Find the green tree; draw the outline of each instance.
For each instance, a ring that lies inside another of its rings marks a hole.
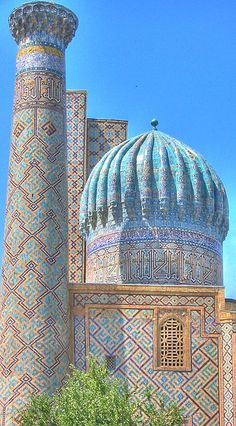
[[[28,426],[113,426],[117,425],[124,426],[136,426],[132,417],[136,406],[130,399],[128,389],[126,384],[116,379],[110,377],[105,366],[96,364],[95,360],[91,360],[89,371],[85,373],[72,367],[71,374],[66,383],[58,393],[52,399],[45,395],[33,397],[30,403],[22,415],[21,426]]]
[[[97,365],[93,359],[90,365],[90,369],[85,373],[73,368],[71,376],[61,392],[55,397],[53,411],[53,417],[57,426],[112,426],[116,425],[127,426],[134,426],[132,416],[134,409],[134,404],[130,401],[129,394],[126,384],[122,383],[108,375],[105,365]]]
[[[33,396],[30,403],[23,412],[21,416],[21,426],[181,426],[183,421],[182,414],[175,403],[166,404],[164,399],[161,399],[159,406],[153,401],[151,392],[149,388],[146,391],[145,398],[145,402],[139,401],[137,397],[131,397],[126,384],[112,377],[108,374],[107,369],[104,365],[99,365],[92,359],[88,372],[83,372],[72,367],[70,376],[65,384],[59,392],[51,398],[44,394],[40,396]]]
[[[21,425],[28,426],[40,426],[53,425],[53,422],[51,421],[52,399],[46,394],[36,396],[32,396],[30,403],[22,413],[21,411]]]
[[[166,399],[165,397],[161,397],[158,404],[153,400],[153,396],[151,392],[150,388],[146,388],[145,395],[146,399],[144,403],[139,404],[138,414],[139,424],[143,426],[183,426],[183,410],[178,408],[177,404],[174,402],[167,403]]]

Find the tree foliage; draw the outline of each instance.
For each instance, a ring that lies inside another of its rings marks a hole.
[[[140,420],[140,425],[144,426],[183,426],[183,410],[178,408],[177,404],[174,402],[167,403],[165,397],[159,398],[159,405],[153,401],[153,396],[150,389],[147,387],[145,394],[146,398],[145,402],[141,403],[139,409],[140,414],[139,415]]]
[[[158,407],[153,401],[150,389],[147,389],[145,393],[145,402],[141,402],[136,398],[131,397],[126,384],[112,377],[110,377],[105,366],[96,364],[92,359],[88,372],[83,372],[72,367],[71,373],[67,381],[60,391],[51,398],[45,394],[32,397],[30,403],[23,412],[21,416],[21,426],[133,426],[182,426],[182,413],[175,403],[166,404],[164,399],[161,399]]]
[[[36,396],[32,396],[29,404],[24,411],[20,413],[21,421],[21,425],[28,426],[42,426],[53,425],[53,422],[51,421],[52,399],[46,394]]]

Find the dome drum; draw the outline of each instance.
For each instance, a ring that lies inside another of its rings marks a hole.
[[[86,282],[90,283],[127,284],[163,285],[222,286],[222,251],[221,244],[214,239],[195,231],[191,231],[178,228],[144,227],[140,226],[136,228],[126,228],[115,230],[104,231],[87,240],[87,248],[86,259],[87,271]]]

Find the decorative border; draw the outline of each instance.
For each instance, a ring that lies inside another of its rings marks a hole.
[[[67,113],[67,142],[68,172],[68,219],[69,235],[68,239],[69,249],[69,279],[71,283],[76,282],[83,282],[85,277],[85,243],[80,235],[78,218],[80,206],[80,198],[84,187],[86,168],[86,149],[87,144],[86,140],[87,126],[87,121],[86,117],[87,109],[87,91],[66,91]]]
[[[234,391],[235,385],[233,381],[234,377],[233,366],[233,345],[232,347],[233,340],[232,323],[224,323],[221,325],[222,331],[223,353],[223,378],[224,400],[224,420],[226,426],[234,426]]]
[[[44,53],[52,55],[57,56],[62,59],[64,58],[65,54],[58,49],[54,47],[50,46],[46,46],[38,45],[40,46],[30,45],[30,46],[20,49],[17,54],[17,58],[20,58],[26,55],[37,53],[37,54],[42,53]]]
[[[27,72],[32,71],[43,71],[52,72],[58,75],[64,79],[65,69],[65,61],[64,54],[57,49],[53,47],[45,46],[30,46],[22,49],[18,52],[16,64],[16,75]]]
[[[158,242],[182,244],[209,250],[222,257],[222,246],[217,240],[202,233],[179,228],[174,228],[156,227],[151,229],[142,227],[142,228],[123,230],[122,231],[110,232],[105,235],[96,235],[92,240],[88,240],[87,247],[87,255],[91,255],[97,251],[106,248],[119,244],[123,244],[135,242]]]
[[[64,79],[52,72],[47,71],[38,71],[22,72],[16,77],[15,84],[14,107],[14,112],[24,109],[39,108],[49,108],[53,107],[53,110],[59,109],[60,111],[64,111],[65,107],[65,102]]]

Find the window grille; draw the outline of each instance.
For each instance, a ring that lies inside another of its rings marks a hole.
[[[116,359],[115,355],[106,355],[106,363],[107,369],[109,372],[113,372],[115,370],[116,366]]]
[[[162,323],[160,329],[160,364],[159,362],[160,367],[172,367],[176,368],[180,367],[184,367],[184,328],[182,323],[176,317],[170,317],[163,322]]]

